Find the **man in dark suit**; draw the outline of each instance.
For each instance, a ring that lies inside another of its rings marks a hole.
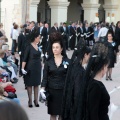
[[[26,46],[28,43],[26,41],[25,32],[22,28],[22,30],[18,37],[18,52],[20,56],[20,66],[19,73],[19,77],[22,76],[21,67],[22,69],[22,62],[24,55],[24,53]]]
[[[23,27],[25,27],[25,33],[26,41],[26,45],[30,44],[30,39],[31,35],[30,37],[32,31],[35,27],[35,22],[33,21],[32,20],[28,26],[24,25]]]
[[[77,29],[77,42],[79,42],[80,38],[83,37],[84,37],[83,24],[81,22],[79,26]]]
[[[44,22],[40,22],[40,26],[38,30],[39,30],[41,37],[41,43],[44,56],[46,52],[47,40],[47,29],[48,28],[44,27]]]
[[[64,25],[59,28],[59,32],[60,32],[63,38],[64,44],[66,48],[67,51],[68,49],[68,27],[67,27],[65,22],[62,24]]]
[[[85,23],[85,27],[83,28],[84,34],[84,38],[86,41],[87,46],[89,46],[89,43],[91,31],[89,26],[88,23]]]
[[[74,50],[76,41],[76,36],[75,23],[71,23],[73,24],[70,26],[70,37],[69,46],[71,50]]]
[[[50,29],[50,33],[57,32],[59,32],[58,25],[58,23],[54,23],[54,26]]]

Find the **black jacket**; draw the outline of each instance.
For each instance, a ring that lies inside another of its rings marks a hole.
[[[63,26],[59,28],[59,32],[62,34],[64,32],[63,36],[64,35],[67,35],[68,33],[68,27],[66,27],[66,32],[63,27]]]
[[[45,41],[47,38],[47,28],[45,27],[44,26],[40,34],[41,36],[41,38],[42,36]],[[40,33],[40,26],[38,29]]]
[[[27,43],[26,42],[26,38],[24,34],[22,33],[24,32],[21,32],[18,37],[18,52],[21,52],[23,56]]]
[[[116,27],[115,34],[115,40],[119,45],[120,43],[120,28],[118,27]]]
[[[63,62],[68,62],[69,64],[69,59],[65,57],[64,56],[62,62],[58,68],[55,63],[54,58],[51,58],[46,61],[44,68],[43,74],[43,78],[42,82],[41,87],[56,89],[63,89],[64,87],[66,76],[68,68],[69,67],[65,68],[64,67]],[[69,66],[68,64],[67,66]]]
[[[70,27],[70,37],[71,35],[76,36],[76,32],[74,28],[71,26]]]

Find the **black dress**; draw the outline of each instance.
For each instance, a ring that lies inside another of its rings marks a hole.
[[[87,91],[87,106],[86,104],[87,108],[87,120],[109,120],[108,113],[108,107],[110,103],[110,97],[104,85],[101,81],[99,81],[92,79],[90,83],[89,84]]]
[[[117,46],[115,42],[108,42],[107,40],[106,45],[108,46],[108,50],[109,58],[110,62],[108,68],[113,68],[116,61],[116,56],[117,50],[118,52]]]
[[[41,86],[42,87],[46,87],[44,88],[48,89],[49,95],[50,93],[50,98],[48,100],[48,114],[55,115],[61,115],[62,102],[63,92],[65,81],[66,76],[69,64],[68,66],[67,64],[67,68],[65,68],[64,63],[67,62],[69,63],[69,59],[67,57],[63,57],[62,62],[58,68],[55,63],[54,58],[50,58],[46,61],[43,73],[43,80]]]
[[[24,77],[25,85],[28,86],[36,86],[40,85],[41,79],[41,57],[40,59],[41,55],[41,54],[39,50],[37,51],[31,44],[27,46],[25,52],[23,62],[26,62],[25,71],[26,69],[27,73]]]

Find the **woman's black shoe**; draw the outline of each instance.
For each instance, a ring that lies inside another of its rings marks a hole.
[[[110,76],[109,79],[110,80],[112,81],[112,78]]]
[[[39,104],[34,101],[36,100],[33,101],[35,106],[38,107],[39,107]]]
[[[106,77],[107,82],[108,81],[108,77]]]
[[[33,105],[29,103],[29,100],[28,103],[28,107],[32,108],[33,106]]]

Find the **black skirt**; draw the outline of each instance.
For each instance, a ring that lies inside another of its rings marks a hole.
[[[48,101],[48,114],[53,115],[61,115],[62,111],[62,101],[63,93],[63,89],[49,89],[50,99]]]

